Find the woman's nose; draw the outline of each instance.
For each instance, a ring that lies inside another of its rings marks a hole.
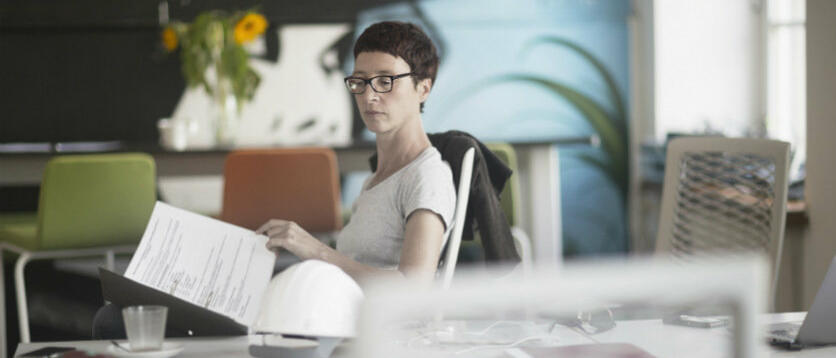
[[[379,100],[379,93],[373,90],[369,84],[366,84],[366,87],[364,92],[358,95],[360,99],[362,99],[365,101],[369,102]]]

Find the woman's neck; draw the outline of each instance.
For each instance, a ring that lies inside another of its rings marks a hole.
[[[376,171],[376,179],[381,180],[407,165],[415,159],[426,149],[431,145],[430,141],[423,129],[420,116],[417,119],[404,124],[405,125],[392,132],[380,134],[376,135],[376,146],[378,159]]]

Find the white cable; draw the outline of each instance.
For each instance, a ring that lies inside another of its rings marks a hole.
[[[487,334],[490,330],[501,324],[510,324],[518,326],[522,326],[525,322],[510,321],[502,320],[500,320],[495,322],[484,329],[480,331],[470,332],[463,332],[463,334],[472,335],[483,335]]]
[[[472,352],[477,350],[488,349],[512,348],[518,345],[528,341],[542,339],[549,339],[554,340],[554,337],[547,335],[537,335],[523,338],[519,340],[509,344],[499,345],[487,345],[472,347],[455,352],[456,355]]]
[[[601,343],[591,335],[579,327],[575,326],[571,327],[567,327],[569,328],[577,333],[581,334],[581,335],[595,343]]]
[[[487,327],[478,331],[462,332],[458,333],[463,336],[481,336],[485,335],[497,326],[505,324],[519,326],[523,326],[526,322],[509,321],[505,320],[500,320],[491,324]],[[414,343],[419,340],[437,336],[442,333],[452,333],[445,330],[440,329],[422,333],[409,339],[406,343],[406,348],[411,348]],[[513,343],[508,347],[513,347],[513,345],[519,344],[529,339],[535,338],[550,337],[547,335],[545,336],[537,336],[527,337],[522,340]],[[501,347],[508,345],[509,344],[499,344],[495,345],[485,345],[486,348]]]
[[[411,338],[407,341],[406,346],[408,348],[412,348],[412,344],[417,340],[431,336],[436,334],[438,332],[427,332]]]

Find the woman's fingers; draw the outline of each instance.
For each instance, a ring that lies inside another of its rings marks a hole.
[[[274,219],[262,226],[259,230],[260,233],[268,237],[266,245],[268,249],[278,252],[279,248],[283,248],[287,249],[287,245],[296,233],[293,230],[296,226],[294,222]]]
[[[298,225],[295,222],[275,219],[260,227],[258,232],[269,237],[265,247],[278,254],[281,248],[299,257],[304,259],[316,257],[317,251],[321,249],[322,244]]]
[[[283,224],[267,229],[264,234],[269,238],[284,238],[288,237],[291,233],[289,225]]]
[[[269,250],[274,251],[278,253],[279,249],[283,247],[283,240],[281,239],[275,238],[277,239],[271,239],[267,241],[266,246]]]
[[[264,235],[270,237],[293,237],[300,236],[304,231],[295,222],[289,221],[284,221],[273,226],[269,227],[264,230]]]
[[[286,224],[287,222],[288,221],[277,219],[271,219],[260,227],[255,231],[258,234],[264,234],[269,230],[274,227],[280,226]]]

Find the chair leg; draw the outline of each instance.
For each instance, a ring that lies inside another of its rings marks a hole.
[[[5,307],[5,278],[3,256],[3,248],[4,247],[0,246],[0,357],[5,358],[7,349],[6,323],[7,317],[5,316],[6,312]]]
[[[21,254],[16,263],[14,272],[17,301],[21,343],[30,343],[30,336],[28,314],[28,310],[25,291],[24,272],[25,266],[30,259],[31,254],[28,251]]]
[[[521,258],[521,262],[523,269],[523,277],[527,279],[531,275],[532,267],[532,247],[531,241],[527,234],[521,228],[514,226],[516,227],[511,227],[512,236],[516,244],[519,249],[518,252]]]
[[[115,271],[115,255],[113,250],[107,250],[106,253],[106,268],[111,271]]]

